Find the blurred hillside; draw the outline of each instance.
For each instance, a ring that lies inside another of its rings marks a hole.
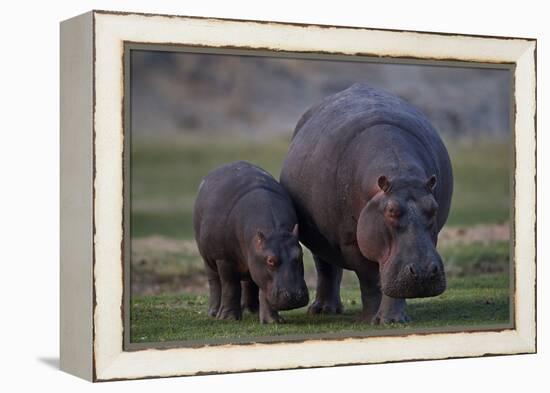
[[[323,97],[342,90],[359,81],[387,90],[407,100],[424,112],[442,134],[449,136],[474,136],[509,137],[509,114],[511,87],[508,71],[470,68],[382,64],[358,62],[325,61],[260,57],[140,51],[132,51],[132,130],[135,138],[168,137],[178,134],[216,135],[222,133],[241,133],[261,137],[268,135],[289,135],[303,112]]]

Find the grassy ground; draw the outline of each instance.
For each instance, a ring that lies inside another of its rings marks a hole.
[[[195,294],[185,294],[165,296],[147,296],[135,297],[132,301],[131,328],[131,342],[157,342],[214,339],[238,339],[258,337],[304,334],[333,333],[367,333],[381,330],[429,328],[438,327],[457,327],[479,325],[481,321],[486,325],[507,323],[509,313],[508,280],[506,274],[494,274],[470,278],[455,278],[450,280],[448,289],[443,295],[430,299],[414,299],[409,301],[408,312],[413,321],[408,325],[375,326],[359,321],[361,305],[358,287],[345,287],[341,293],[345,309],[343,315],[329,316],[308,316],[303,309],[281,312],[287,323],[276,325],[260,325],[257,315],[246,313],[242,322],[228,321],[214,321],[206,316],[207,296]]]
[[[206,316],[207,283],[192,235],[192,210],[197,187],[202,177],[210,170],[221,164],[239,160],[246,160],[261,166],[277,177],[288,145],[286,140],[277,140],[266,143],[237,143],[230,141],[207,141],[199,139],[184,139],[168,143],[160,141],[134,142],[132,146],[132,179],[131,224],[132,246],[131,272],[132,282],[131,335],[133,342],[149,342],[222,338],[256,337],[270,335],[301,334],[352,331],[362,332],[380,329],[356,322],[360,307],[357,280],[352,272],[345,272],[341,293],[347,310],[343,316],[311,318],[306,316],[304,309],[285,312],[288,323],[280,326],[261,326],[253,316],[247,315],[242,323],[214,321]],[[451,212],[444,235],[438,247],[443,258],[448,277],[448,289],[441,297],[411,300],[409,310],[413,322],[405,328],[414,328],[502,323],[508,321],[508,267],[509,255],[506,225],[498,225],[509,221],[509,156],[507,143],[491,141],[447,141],[456,180]],[[315,279],[314,269],[310,254],[305,252],[306,279],[312,298]]]

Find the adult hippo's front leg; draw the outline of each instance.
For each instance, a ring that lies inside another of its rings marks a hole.
[[[362,306],[363,307],[361,317],[363,321],[374,324],[405,323],[410,321],[406,311],[406,299],[392,298],[383,294],[380,289],[380,280],[379,267],[378,263],[370,261],[364,258],[356,247],[352,246],[342,248],[345,256],[356,269],[355,271],[360,283]]]
[[[382,294],[382,298],[379,309],[375,317],[371,322],[374,324],[407,323],[411,321],[406,312],[406,300],[399,298],[393,298]]]
[[[317,273],[317,277],[316,296],[314,301],[310,306],[308,310],[308,314],[339,314],[343,312],[343,308],[340,297],[340,287],[342,276],[342,268],[338,266],[328,263],[319,257],[314,255],[314,259]]]
[[[361,276],[358,272],[358,277],[360,282],[361,296],[363,307],[361,318],[363,321],[375,324],[406,323],[410,321],[406,311],[406,299],[394,298],[382,294],[378,282],[372,280],[372,276]]]

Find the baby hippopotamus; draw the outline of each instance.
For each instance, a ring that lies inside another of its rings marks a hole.
[[[305,282],[301,247],[299,243],[297,217],[290,197],[278,182],[264,170],[247,162],[240,161],[219,167],[208,174],[200,184],[194,210],[194,229],[199,251],[204,261],[208,278],[210,293],[208,314],[219,319],[242,319],[242,309],[247,308],[252,312],[259,311],[260,323],[284,322],[278,311],[302,307],[308,304],[309,296]]]

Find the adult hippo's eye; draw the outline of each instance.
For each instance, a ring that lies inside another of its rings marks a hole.
[[[385,214],[388,218],[396,220],[400,218],[402,216],[403,212],[398,203],[393,202],[389,202],[386,207],[385,210]]]
[[[436,224],[437,220],[437,207],[435,206],[424,211],[425,217],[426,215],[427,223],[428,227],[432,227]]]

